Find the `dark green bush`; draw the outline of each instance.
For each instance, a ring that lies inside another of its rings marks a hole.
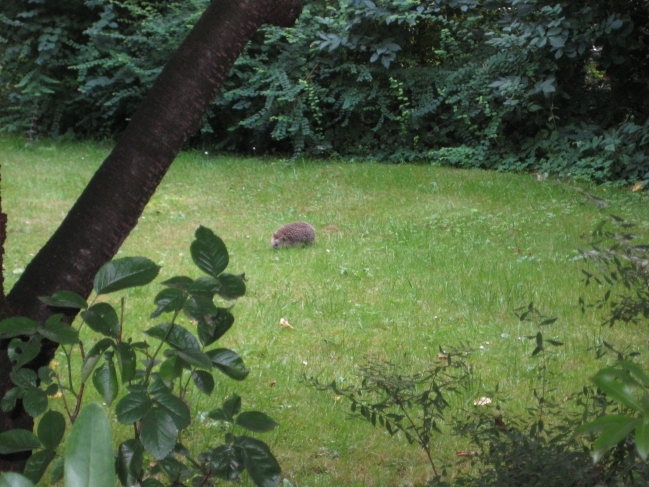
[[[209,143],[221,149],[260,154],[271,151],[395,162],[420,161],[504,170],[537,170],[562,176],[603,181],[633,181],[649,179],[649,156],[645,147],[649,139],[646,46],[649,39],[642,27],[649,19],[647,2],[580,1],[561,4],[533,0],[335,1],[316,0],[307,4],[295,28],[287,29],[266,26],[257,33],[235,65],[194,143]],[[41,134],[60,134],[72,129],[79,137],[106,137],[120,133],[167,59],[207,5],[207,0],[178,1],[100,0],[73,3],[69,14],[57,12],[53,1],[10,0],[0,12],[7,31],[5,44],[0,46],[0,128],[13,131],[30,129]]]

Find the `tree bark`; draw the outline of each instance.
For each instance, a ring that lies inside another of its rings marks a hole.
[[[129,125],[111,153],[97,171],[80,197],[55,233],[29,264],[5,300],[5,316],[24,316],[42,322],[55,312],[64,312],[69,323],[77,313],[69,309],[55,310],[38,301],[38,297],[50,295],[59,290],[71,290],[85,297],[91,293],[94,276],[101,266],[110,261],[136,224],[144,208],[188,137],[199,128],[203,116],[248,41],[262,24],[291,27],[303,9],[298,0],[213,0],[207,9],[156,80],[149,94],[132,118]],[[0,411],[0,432],[17,427],[33,428],[33,421],[20,407],[9,416]],[[2,344],[0,351],[0,387],[10,383],[6,344]],[[30,365],[36,367],[50,363],[57,345],[50,342]],[[0,456],[0,470],[22,470],[24,463]]]

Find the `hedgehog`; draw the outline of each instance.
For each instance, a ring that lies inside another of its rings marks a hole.
[[[300,245],[305,245],[314,243],[315,239],[315,230],[309,223],[303,222],[293,222],[282,227],[273,234],[271,241],[271,247],[275,249],[282,247],[294,247]]]

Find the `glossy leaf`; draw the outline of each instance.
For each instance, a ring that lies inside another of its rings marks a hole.
[[[143,448],[141,442],[135,439],[128,439],[120,444],[117,452],[116,469],[118,477],[122,485],[129,487],[135,485],[139,478],[143,468]]]
[[[19,387],[14,387],[7,392],[2,398],[0,402],[0,408],[3,412],[7,412],[11,411],[15,408],[17,399],[21,397],[24,393],[24,390]]]
[[[607,450],[613,447],[626,438],[636,427],[641,420],[628,417],[625,420],[604,429],[593,445],[593,459],[595,463],[602,457]]]
[[[34,483],[30,479],[25,476],[21,475],[17,473],[9,472],[4,472],[0,477],[0,487],[35,487]]]
[[[51,474],[51,483],[53,484],[59,482],[63,478],[64,472],[64,457],[59,457],[54,463],[52,467]]]
[[[118,339],[119,335],[119,319],[116,310],[108,303],[96,303],[86,311],[81,313],[81,316],[84,321],[91,329],[108,337]]]
[[[186,349],[177,351],[177,356],[189,364],[198,368],[209,370],[212,368],[212,362],[209,356],[199,350],[193,349]]]
[[[28,363],[37,356],[41,349],[41,341],[38,336],[34,336],[28,341],[24,341],[19,338],[15,338],[10,341],[7,351],[9,359],[14,364],[14,368],[19,368]]]
[[[17,385],[21,387],[29,389],[37,387],[37,375],[33,370],[23,368],[16,371],[11,372],[9,375],[12,381]]]
[[[162,392],[154,395],[154,402],[172,418],[178,430],[184,429],[188,427],[191,421],[191,413],[186,403],[177,396],[168,392]]]
[[[243,280],[239,276],[225,273],[219,276],[218,279],[220,287],[217,293],[221,298],[229,300],[235,299],[244,295],[246,291],[246,286]]]
[[[136,377],[137,358],[134,350],[130,344],[125,342],[120,342],[115,345],[114,349],[117,357],[118,366],[120,370],[120,374],[123,385]]]
[[[174,325],[170,332],[169,329],[172,325],[169,323],[163,323],[147,330],[144,332],[148,335],[159,340],[163,340],[170,345],[177,349],[193,349],[200,350],[200,346],[193,334],[183,327],[179,325]]]
[[[13,429],[0,433],[0,454],[4,455],[14,453],[25,451],[29,451],[42,446],[41,443],[35,435],[30,431],[23,429]]]
[[[62,344],[75,344],[79,342],[78,332],[68,324],[60,322],[56,323],[48,323],[38,328],[38,332],[46,338],[54,342]]]
[[[161,364],[158,370],[159,375],[167,387],[172,387],[174,381],[182,375],[183,367],[182,360],[175,355],[173,355],[161,363]]]
[[[93,383],[106,405],[110,406],[119,393],[119,387],[116,370],[112,358],[112,353],[108,352],[105,355],[105,360],[103,364],[93,372]]]
[[[165,486],[161,482],[154,478],[148,477],[150,478],[145,479],[142,484],[142,487],[163,487]]]
[[[116,259],[104,265],[99,271],[95,277],[94,282],[94,290],[99,295],[113,292],[133,287],[143,286],[151,282],[159,273],[160,267],[147,258],[141,257],[124,257],[126,258]]]
[[[223,406],[223,410],[227,412],[231,418],[235,416],[241,412],[241,406],[242,404],[241,397],[235,394],[230,397],[224,401]]]
[[[33,388],[27,391],[26,391],[23,397],[23,406],[26,412],[32,417],[36,417],[44,413],[48,407],[48,398],[46,393],[43,389]]]
[[[0,338],[11,338],[23,335],[31,335],[35,334],[40,326],[40,323],[24,317],[13,317],[0,321]]]
[[[153,408],[142,418],[140,439],[145,449],[157,460],[161,460],[171,453],[175,445],[178,431],[172,417],[165,411],[159,408]]]
[[[95,368],[100,359],[106,351],[106,350],[115,344],[110,338],[105,338],[98,341],[87,353],[81,369],[81,377],[82,383],[85,383]]]
[[[249,373],[244,364],[240,356],[231,350],[221,348],[208,351],[206,353],[210,358],[214,366],[226,375],[234,380],[241,381],[245,379]]]
[[[181,290],[174,288],[167,288],[160,291],[155,297],[154,301],[158,308],[150,315],[150,318],[154,318],[160,315],[164,312],[171,312],[179,310],[182,308],[187,298],[186,294]]]
[[[196,239],[191,243],[190,248],[192,259],[199,269],[212,277],[216,277],[224,271],[229,262],[229,256],[224,242],[209,229],[205,227],[201,226],[195,232]]]
[[[124,424],[130,424],[141,420],[153,407],[152,403],[149,397],[146,393],[138,392],[131,392],[123,397],[117,404],[115,410],[116,416],[118,421]]]
[[[266,444],[258,439],[245,436],[239,436],[234,443],[235,448],[240,448],[246,470],[257,487],[276,487],[279,483],[281,479],[281,469],[277,461]]]
[[[195,280],[189,288],[188,292],[194,296],[200,296],[209,298],[211,300],[217,292],[221,286],[220,282],[217,278],[210,276],[202,276]]]
[[[161,284],[171,288],[179,289],[183,291],[187,291],[192,284],[193,280],[186,276],[175,276],[161,283]]]
[[[37,430],[37,436],[45,448],[52,450],[56,450],[63,438],[66,426],[66,420],[61,412],[50,410],[43,415],[39,422]]]
[[[56,456],[56,452],[51,450],[45,449],[33,453],[27,461],[23,474],[33,482],[38,483],[45,473],[50,464]]]
[[[42,296],[38,298],[41,302],[53,307],[64,308],[83,309],[87,309],[88,306],[86,300],[82,297],[74,292],[62,290],[54,293],[50,297]]]
[[[206,371],[200,370],[196,370],[192,372],[192,379],[198,390],[199,390],[207,395],[211,395],[215,386],[215,382],[212,374]]]
[[[631,389],[630,385],[636,385],[637,383],[627,372],[613,367],[608,367],[597,372],[592,380],[599,388],[612,398],[628,407],[639,411],[642,410],[642,405],[639,399],[635,397]]]
[[[215,475],[220,478],[231,481],[237,480],[245,468],[244,462],[242,457],[236,449],[232,445],[224,444],[211,451],[210,458],[210,466]]]
[[[43,366],[38,369],[38,377],[44,384],[48,385],[52,384],[56,376],[56,374],[54,370],[47,366]]]
[[[636,428],[635,433],[635,440],[637,451],[641,458],[645,461],[649,455],[649,418],[645,414],[640,420]]]
[[[222,337],[232,326],[234,322],[234,317],[227,308],[215,308],[215,313],[210,315],[205,315],[198,320],[197,330],[199,339],[204,346],[207,346],[213,343]]]
[[[266,432],[272,430],[279,425],[267,415],[265,413],[257,411],[247,411],[239,414],[236,419],[235,424],[236,424],[254,432]]]
[[[64,471],[65,469],[64,487],[115,487],[115,470],[110,425],[108,419],[101,406],[95,403],[91,403],[83,409],[77,418],[72,428],[66,444]]]

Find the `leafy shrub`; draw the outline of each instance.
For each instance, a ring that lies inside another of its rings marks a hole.
[[[193,143],[211,143],[220,149],[260,154],[275,151],[391,162],[428,161],[505,170],[538,170],[563,176],[601,181],[635,181],[649,179],[649,162],[647,153],[649,100],[645,57],[646,34],[641,27],[649,18],[643,2],[580,1],[558,4],[545,0],[502,1],[450,0],[399,2],[390,0],[314,1],[306,5],[297,25],[287,30],[265,25],[253,38],[237,61]],[[12,0],[0,16],[8,31],[4,47],[0,43],[0,112],[7,114],[0,122],[3,129],[59,134],[72,129],[80,136],[105,137],[120,133],[168,58],[207,5],[207,0],[178,1],[100,0],[77,4],[66,24],[48,0],[41,0],[37,10]],[[51,39],[45,51],[37,51],[38,39]],[[52,33],[52,18],[67,28]]]
[[[39,482],[52,462],[51,483],[58,482],[66,471],[66,485],[87,485],[68,481],[70,466],[67,451],[65,458],[58,452],[68,422],[77,425],[84,413],[81,409],[90,378],[106,407],[114,407],[115,416],[131,437],[121,442],[116,453],[116,471],[121,485],[163,486],[162,477],[168,486],[190,481],[195,486],[213,486],[221,480],[237,481],[245,470],[257,486],[271,487],[279,484],[281,471],[276,459],[263,441],[238,433],[238,429],[261,433],[275,428],[278,424],[261,411],[242,411],[242,399],[235,394],[225,399],[222,406],[208,413],[208,417],[229,426],[224,443],[195,455],[182,443],[191,422],[191,413],[186,398],[191,383],[204,394],[211,395],[215,387],[214,369],[239,382],[249,374],[240,356],[233,350],[211,347],[233,326],[234,318],[229,308],[215,306],[214,296],[229,300],[243,296],[246,288],[242,277],[224,273],[230,260],[225,244],[207,228],[200,227],[190,248],[193,261],[206,275],[195,279],[179,275],[163,282],[165,288],[156,295],[152,319],[171,312],[171,319],[143,332],[157,344],[124,338],[123,303],[120,314],[109,302],[95,302],[99,296],[147,284],[157,276],[160,268],[148,259],[140,257],[117,259],[103,266],[94,280],[95,299],[89,304],[80,296],[66,290],[40,299],[53,308],[80,308],[83,321],[77,329],[61,322],[61,314],[54,315],[44,324],[16,316],[0,322],[0,338],[9,340],[9,357],[13,364],[10,376],[15,386],[2,397],[0,405],[5,412],[13,410],[19,400],[29,415],[40,418],[36,434],[16,428],[0,434],[0,454],[34,450],[23,473],[34,483]],[[60,373],[46,366],[34,371],[28,367],[39,352],[44,338],[58,343],[66,358],[66,373]],[[86,347],[78,334],[84,325],[102,338]],[[66,414],[49,408],[49,397],[61,393]],[[183,313],[196,324],[196,334],[176,322]],[[74,438],[74,427],[67,448],[84,443]],[[73,371],[81,369],[77,377],[73,377]]]

